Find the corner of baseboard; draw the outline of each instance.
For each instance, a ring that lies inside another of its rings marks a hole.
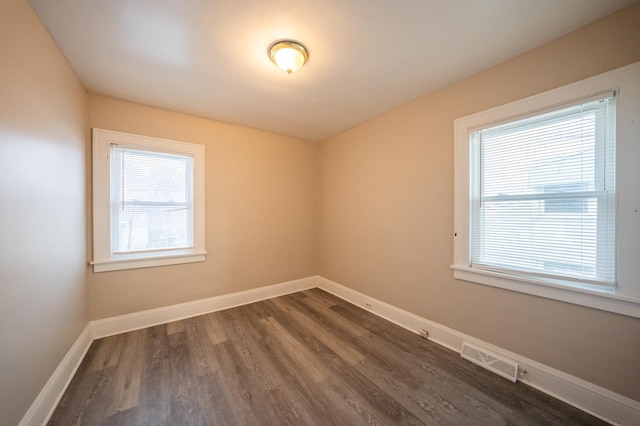
[[[58,366],[21,420],[18,426],[32,426],[45,424],[49,419],[67,387],[73,377],[86,353],[92,341],[91,326],[89,322],[85,327]]]
[[[317,287],[318,279],[317,275],[289,281],[209,298],[173,305],[102,319],[91,321],[93,339],[100,338],[174,321],[247,304],[311,288]]]

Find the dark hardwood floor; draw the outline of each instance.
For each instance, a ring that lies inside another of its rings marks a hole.
[[[462,359],[458,354],[431,342],[325,292],[315,289],[252,304],[97,340],[92,345],[50,420],[49,425],[355,425],[361,424],[530,425],[605,424],[599,420],[521,383],[514,384]]]

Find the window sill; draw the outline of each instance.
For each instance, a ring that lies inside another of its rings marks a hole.
[[[93,273],[132,269],[153,267],[173,265],[189,263],[201,262],[205,261],[206,252],[193,252],[195,253],[159,256],[139,258],[119,259],[95,260],[89,263],[93,266]]]
[[[640,318],[640,298],[617,294],[613,288],[611,291],[590,289],[577,286],[566,286],[548,281],[528,278],[496,272],[476,269],[466,266],[451,265],[454,272],[454,278],[457,279],[528,294],[584,306],[633,317]]]

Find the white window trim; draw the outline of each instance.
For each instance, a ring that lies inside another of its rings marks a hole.
[[[640,318],[640,190],[640,166],[640,146],[637,139],[640,129],[640,62],[528,98],[455,120],[454,125],[455,153],[454,182],[454,258],[451,266],[457,279],[548,298]],[[617,90],[617,197],[617,285],[611,289],[574,285],[548,279],[527,277],[489,271],[471,267],[469,251],[469,148],[468,135],[470,130],[573,101],[605,90]]]
[[[204,145],[174,141],[94,128],[93,133],[93,239],[94,259],[91,263],[95,272],[101,272],[199,262],[204,261],[206,256],[205,245],[204,178]],[[138,257],[114,258],[111,253],[110,212],[110,145],[114,143],[127,146],[193,156],[194,160],[194,224],[193,249],[185,250],[178,250],[174,253],[152,256],[146,255]]]

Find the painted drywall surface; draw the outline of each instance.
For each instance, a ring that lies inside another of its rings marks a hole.
[[[0,423],[10,425],[18,423],[87,323],[86,293],[85,170],[87,93],[26,0],[4,0],[0,17],[0,342]]]
[[[89,107],[89,125],[93,127],[201,144],[205,144],[206,249],[208,254],[205,262],[174,266],[89,274],[89,303],[92,320],[108,317],[250,289],[309,276],[316,274],[317,175],[315,167],[319,145],[298,139],[90,94]]]
[[[544,91],[640,60],[640,4],[628,8],[500,65],[399,108],[322,143],[320,156],[319,274],[327,278],[404,309],[640,401],[640,366],[638,355],[640,348],[640,320],[560,302],[455,280],[449,267],[453,258],[453,119]]]

